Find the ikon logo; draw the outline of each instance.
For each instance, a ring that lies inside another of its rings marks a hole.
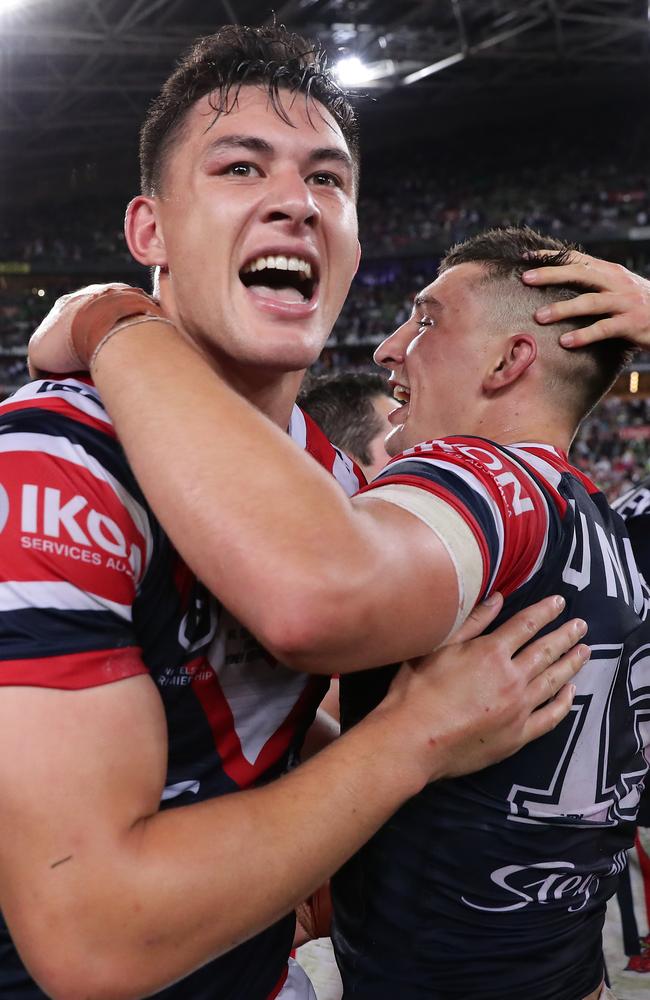
[[[139,548],[132,544],[128,553],[126,539],[119,525],[107,515],[89,507],[87,499],[77,494],[63,504],[60,489],[49,487],[42,488],[33,484],[24,484],[22,490],[21,530],[24,534],[39,534],[58,539],[63,531],[73,541],[79,545],[90,547],[94,545],[113,556],[130,559],[134,573],[139,576],[141,558]],[[2,519],[2,499],[0,495],[0,522]]]

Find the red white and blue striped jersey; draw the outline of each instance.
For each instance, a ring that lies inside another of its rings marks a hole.
[[[169,737],[168,774],[160,808],[185,805],[268,781],[292,766],[328,681],[288,670],[276,661],[205,589],[183,563],[154,516],[131,471],[96,390],[88,378],[76,377],[32,382],[0,406],[0,634],[1,638],[0,685],[34,685],[74,690],[108,683],[147,672],[156,684],[165,708]],[[159,995],[192,1000],[266,1000],[281,976],[291,947],[294,922],[291,916]],[[348,458],[332,446],[313,422],[296,407],[290,422],[290,436],[336,477],[349,496],[365,481]],[[5,928],[0,921],[0,997],[4,1000],[43,997],[24,969]]]
[[[601,933],[606,901],[613,893],[633,837],[633,823],[650,757],[650,669],[649,592],[636,567],[624,524],[591,482],[569,465],[565,454],[547,445],[525,443],[506,447],[478,438],[457,437],[423,444],[394,459],[366,491],[379,490],[384,483],[406,484],[449,502],[470,527],[482,554],[483,576],[479,600],[498,588],[507,599],[495,626],[542,597],[559,592],[566,598],[566,610],[551,627],[577,615],[587,620],[592,657],[575,678],[577,693],[570,714],[555,730],[499,764],[463,778],[436,782],[406,804],[334,878],[335,942],[346,995],[365,1000],[497,1000],[580,1000],[598,987],[603,975]],[[345,729],[380,702],[395,670],[390,668],[341,679],[342,721]]]

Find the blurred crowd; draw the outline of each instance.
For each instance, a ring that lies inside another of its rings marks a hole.
[[[406,167],[399,167],[397,184],[394,167],[373,169],[364,174],[360,203],[361,243],[366,255],[397,254],[416,248],[442,249],[491,225],[527,224],[548,233],[577,240],[598,235],[601,239],[620,234],[627,238],[631,230],[643,230],[650,225],[650,188],[647,172],[642,169],[621,170],[620,164],[598,162],[578,167],[566,163],[559,167],[521,166],[505,168],[499,161],[448,169],[444,163],[421,162],[415,155]],[[78,209],[49,211],[30,221],[21,216],[0,223],[0,260],[81,267],[91,261],[130,261],[122,230],[123,205],[110,204]]]
[[[456,172],[450,177],[416,166],[401,176],[398,189],[380,174],[373,176],[372,188],[360,201],[361,239],[363,247],[384,253],[406,251],[415,245],[448,246],[492,226],[527,225],[549,234],[578,241],[596,236],[602,239],[620,234],[627,237],[631,230],[642,230],[650,224],[650,188],[647,175],[642,170],[621,172],[620,165],[603,164],[563,171],[556,168],[523,167],[513,174],[498,166],[485,174],[474,169],[465,175]]]
[[[20,293],[16,291],[10,292],[0,287],[0,399],[4,397],[28,379],[25,353],[28,338],[54,300],[46,300],[46,296],[39,296],[36,288]]]
[[[110,204],[66,211],[49,211],[30,218],[5,219],[0,225],[0,261],[27,262],[34,265],[45,264],[56,268],[92,266],[99,261],[131,262],[131,257],[126,246],[123,230],[124,207]]]
[[[650,473],[650,399],[624,399],[609,397],[602,401],[582,425],[571,449],[571,461],[598,485],[611,502]]]

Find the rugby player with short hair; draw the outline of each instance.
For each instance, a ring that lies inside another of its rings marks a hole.
[[[580,292],[572,283],[541,289],[521,282],[531,254],[547,249],[545,267],[566,267],[571,251],[560,243],[526,230],[498,230],[479,235],[452,249],[442,261],[438,279],[416,297],[414,316],[375,352],[405,401],[386,446],[399,456],[367,492],[422,511],[421,497],[429,492],[459,508],[485,544],[502,548],[507,561],[526,555],[518,581],[505,590],[504,619],[549,588],[561,590],[570,609],[587,620],[592,657],[577,678],[577,694],[569,718],[555,731],[508,760],[476,775],[432,785],[400,810],[334,879],[335,941],[345,986],[354,996],[387,1000],[398,986],[404,998],[492,997],[577,1000],[599,996],[603,971],[601,933],[607,899],[614,893],[633,838],[633,825],[650,757],[650,675],[648,667],[650,592],[638,571],[624,525],[592,483],[569,465],[566,454],[576,429],[630,357],[627,341],[609,338],[572,352],[561,347],[557,336],[569,332],[563,322],[545,330],[534,320],[546,297],[574,299]],[[342,680],[341,701],[344,730],[375,704],[392,673],[388,670]],[[494,487],[516,493],[509,516],[529,522],[526,546],[509,550],[507,521],[493,536],[483,528],[487,505],[496,502]],[[468,428],[474,439],[449,437],[450,427]],[[412,447],[438,429],[443,440]]]
[[[416,297],[413,315],[377,352],[405,404],[392,416],[394,461],[351,504],[291,442],[218,378],[184,336],[152,317],[115,326],[110,316],[98,330],[98,307],[87,303],[68,308],[67,318],[78,363],[89,363],[135,470],[160,519],[210,587],[217,588],[219,560],[225,558],[238,570],[226,582],[228,601],[245,615],[244,600],[262,601],[270,585],[283,612],[283,625],[268,640],[281,659],[314,671],[336,661],[346,669],[395,658],[408,641],[414,654],[444,639],[494,587],[506,594],[505,619],[536,597],[561,589],[570,612],[587,620],[593,656],[577,677],[576,704],[559,727],[506,762],[464,779],[439,781],[412,798],[337,876],[339,958],[348,990],[359,997],[529,997],[533,1000],[593,1000],[601,994],[603,969],[600,935],[606,899],[615,891],[645,773],[650,681],[647,675],[647,588],[639,576],[622,523],[589,481],[570,467],[566,454],[577,426],[626,362],[626,344],[615,340],[567,352],[557,338],[582,324],[573,318],[544,330],[534,315],[552,298],[581,297],[571,281],[550,292],[521,282],[533,254],[543,250],[545,270],[570,271],[574,258],[564,245],[525,229],[487,233],[452,251],[437,279]],[[380,699],[391,676],[381,673],[349,681],[344,722],[356,721]],[[178,508],[180,493],[168,462],[182,454],[195,484],[190,512]],[[250,531],[258,558],[250,560],[232,541]],[[217,490],[213,469],[233,466],[233,476]],[[153,427],[160,391],[174,397]],[[416,728],[423,721],[420,707],[412,705],[408,714]],[[142,378],[124,378],[124,367]]]
[[[131,998],[154,995],[197,1000],[314,1000],[307,977],[287,962],[294,930],[293,908],[310,894],[408,798],[430,780],[486,765],[552,727],[568,711],[573,693],[566,685],[586,656],[578,642],[585,625],[573,622],[517,654],[536,629],[552,621],[560,607],[552,597],[497,633],[406,666],[380,708],[352,732],[299,767],[293,766],[327,680],[294,671],[303,641],[318,639],[301,606],[287,604],[283,581],[313,597],[301,568],[264,557],[265,537],[250,518],[217,544],[211,528],[228,515],[237,466],[254,460],[257,480],[236,491],[244,507],[302,492],[302,483],[276,476],[265,460],[265,443],[245,434],[235,452],[197,474],[192,457],[203,436],[230,437],[230,412],[215,422],[187,399],[183,360],[172,381],[157,384],[155,411],[132,407],[137,422],[154,433],[168,404],[173,406],[175,430],[166,458],[179,489],[170,523],[175,532],[189,515],[193,548],[210,552],[210,575],[194,576],[137,482],[97,387],[84,375],[45,377],[24,388],[0,407],[0,524],[2,539],[0,702],[2,819],[0,834],[0,995],[4,998]],[[200,371],[194,390],[199,403],[210,380],[228,379],[236,406],[248,399],[266,415],[261,422],[335,486],[334,518],[360,481],[353,467],[293,404],[304,369],[319,355],[347,292],[358,258],[356,213],[357,159],[355,115],[309,43],[280,29],[226,28],[195,46],[167,81],[142,131],[144,193],[129,205],[126,233],[135,258],[160,269],[159,295],[167,317],[147,295],[123,290],[91,298],[90,336],[107,325],[116,343],[131,330],[148,346],[151,322],[161,356],[174,347],[177,324]],[[439,637],[427,631],[366,655],[368,665],[431,650]],[[316,674],[348,668],[359,660],[353,648],[343,665],[327,641],[315,652]],[[292,526],[276,524],[269,534],[287,555],[292,547]],[[446,632],[453,596],[443,599],[428,588],[431,619],[440,605]],[[140,375],[137,362],[120,364],[125,398]],[[329,527],[314,509],[309,533],[326,543]],[[211,524],[193,518],[206,492],[211,496]],[[266,581],[245,597],[251,574]],[[482,659],[494,659],[485,685]],[[74,297],[62,306],[63,317],[80,301]],[[353,564],[363,553],[356,543],[349,552]],[[557,700],[532,711],[561,687]],[[423,527],[422,545],[437,548]],[[338,625],[330,602],[328,628]]]

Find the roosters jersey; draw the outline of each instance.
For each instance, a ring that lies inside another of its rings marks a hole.
[[[0,684],[81,689],[148,672],[156,684],[166,712],[169,740],[168,774],[160,808],[189,804],[264,782],[284,772],[293,763],[328,682],[290,671],[274,660],[245,628],[217,603],[182,562],[148,506],[134,478],[93,384],[76,377],[30,383],[0,407],[0,633],[1,637]],[[272,994],[286,967],[295,925],[292,915],[162,993],[161,997],[183,1000],[264,1000]],[[364,481],[351,462],[329,443],[313,422],[296,407],[289,428],[292,438],[334,474],[349,495]],[[0,919],[0,1000],[44,996],[26,972]]]
[[[650,476],[617,499],[612,505],[613,509],[626,521],[626,525],[638,565],[646,580],[650,580]]]
[[[394,460],[367,489],[381,491],[382,484],[404,484],[449,502],[469,526],[482,553],[483,573],[480,599],[498,588],[507,599],[497,624],[544,596],[560,592],[568,602],[560,622],[578,615],[588,621],[592,657],[575,679],[577,693],[570,715],[553,731],[502,763],[466,777],[432,784],[402,808],[334,878],[335,942],[347,997],[368,1000],[523,1000],[581,1000],[597,987],[603,976],[601,933],[606,901],[614,892],[632,840],[634,820],[648,764],[650,736],[650,635],[646,623],[649,593],[638,573],[623,522],[587,479],[568,465],[565,455],[546,445],[525,444],[504,448],[479,438],[452,438],[419,446]],[[342,723],[347,728],[380,701],[395,670],[388,669],[341,679]]]

